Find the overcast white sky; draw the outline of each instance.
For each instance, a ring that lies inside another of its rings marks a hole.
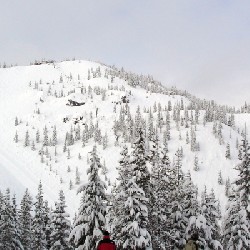
[[[0,62],[27,64],[31,61],[42,58],[59,60],[70,58],[98,60],[108,64],[114,64],[137,73],[150,74],[163,83],[169,86],[175,85],[179,88],[186,89],[201,98],[214,99],[221,103],[237,105],[243,104],[245,100],[250,103],[250,0],[244,0],[239,1],[231,0],[89,0],[0,0]]]

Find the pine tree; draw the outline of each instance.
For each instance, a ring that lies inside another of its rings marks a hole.
[[[1,249],[10,250],[15,249],[19,250],[23,250],[24,249],[21,242],[20,237],[20,229],[17,217],[17,211],[15,197],[13,197],[13,200],[11,204],[10,195],[10,190],[8,189],[7,188],[5,196],[2,201],[1,213],[0,224],[1,231],[0,238],[0,247]]]
[[[59,198],[58,202],[55,203],[55,210],[52,211],[51,216],[51,231],[50,238],[51,246],[50,250],[69,250],[73,249],[70,245],[69,241],[68,240],[70,232],[70,227],[71,227],[69,219],[69,214],[67,214],[65,210],[66,206],[65,202],[65,198],[64,194],[62,190],[60,190],[59,194]]]
[[[44,137],[43,142],[43,146],[49,146],[49,142],[48,133],[47,127],[45,125],[43,133]]]
[[[54,126],[52,137],[52,146],[56,146],[57,144],[57,133],[56,126]]]
[[[227,159],[231,159],[230,146],[230,145],[228,142],[226,148],[226,152],[225,156]]]
[[[126,199],[123,210],[124,215],[121,219],[121,223],[123,226],[121,230],[121,235],[120,239],[122,243],[121,249],[143,249],[146,247],[151,245],[151,238],[149,232],[147,231],[148,213],[147,207],[144,205],[148,202],[143,191],[135,182],[136,177],[134,177],[127,181],[129,182],[126,185],[126,192],[125,197]]]
[[[19,140],[18,137],[17,131],[16,131],[14,139],[15,143],[18,143]]]
[[[40,141],[40,133],[38,129],[36,132],[36,143],[39,143]]]
[[[132,157],[131,162],[133,171],[135,174],[135,181],[138,186],[145,192],[146,197],[150,196],[149,195],[149,186],[150,176],[149,171],[146,164],[145,145],[145,139],[144,139],[142,130],[140,129],[138,132],[138,137],[134,144],[134,148],[132,152],[131,153]]]
[[[73,188],[73,183],[71,179],[70,178],[69,186],[69,190],[72,190]]]
[[[98,123],[97,123],[95,128],[94,135],[94,141],[98,143],[100,145],[102,141],[101,131],[98,126]]]
[[[198,156],[196,155],[195,154],[194,163],[194,168],[192,168],[196,171],[198,171],[200,169],[199,164]]]
[[[196,134],[192,127],[191,128],[191,132],[190,130],[191,137],[190,148],[191,146],[191,151],[198,151],[197,148]]]
[[[80,152],[78,155],[78,159],[81,160],[82,158]]]
[[[25,137],[24,147],[28,147],[30,144],[29,133],[27,129]]]
[[[250,154],[249,152],[250,148],[247,141],[246,137],[242,140],[242,144],[240,149],[242,153],[242,161],[238,167],[239,173],[238,177],[234,183],[236,187],[234,192],[230,195],[226,211],[226,215],[224,219],[223,228],[223,244],[225,249],[240,249],[244,250],[249,249],[250,245],[250,185],[249,187],[250,179]]]
[[[81,139],[81,131],[79,123],[78,125],[75,132],[75,141],[77,141]]]
[[[159,183],[160,173],[161,163],[159,145],[159,140],[157,134],[152,140],[153,143],[152,146],[149,157],[149,161],[152,167],[151,166],[150,185],[150,194],[148,195],[149,199],[148,207],[149,213],[149,227],[148,225],[149,232],[152,238],[152,248],[157,250],[160,246],[160,236],[158,227],[160,226],[159,219],[160,216],[159,211],[161,209],[158,203],[159,187]]]
[[[151,111],[151,108],[148,115],[148,128],[147,135],[148,133],[148,138],[150,141],[154,138],[155,134],[155,131],[153,121],[153,115]]]
[[[235,183],[237,187],[237,190],[240,194],[240,204],[243,210],[245,209],[247,211],[247,215],[250,221],[250,184],[249,186],[250,180],[250,147],[246,138],[245,137],[242,141],[242,145],[241,145],[243,157],[242,155],[242,161],[239,167],[239,176]]]
[[[74,144],[74,137],[73,132],[73,128],[71,125],[70,133],[68,133],[67,137],[66,135],[67,139],[67,146],[75,145]]]
[[[67,150],[67,143],[66,145],[67,142],[65,138],[65,140],[63,150],[64,154]]]
[[[15,121],[15,126],[18,126],[19,122],[18,124],[18,118],[16,116]]]
[[[224,142],[222,134],[222,123],[220,122],[219,121],[217,133],[219,139],[219,143],[220,145],[224,144]]]
[[[225,194],[228,198],[230,194],[230,189],[231,185],[230,180],[228,177],[225,184]]]
[[[36,197],[36,201],[35,205],[34,216],[32,223],[32,233],[34,237],[32,244],[32,250],[46,250],[47,243],[46,240],[44,214],[44,203],[42,186],[41,181],[38,187],[38,193]]]
[[[223,180],[221,171],[219,171],[218,178],[218,183],[219,185],[223,185]]]
[[[112,190],[111,203],[112,205],[108,207],[108,223],[113,230],[114,235],[117,240],[117,245],[121,245],[123,244],[121,231],[124,225],[122,223],[121,218],[124,218],[124,209],[123,211],[125,200],[125,194],[126,184],[131,176],[131,171],[130,158],[128,154],[128,149],[126,145],[125,144],[120,154],[121,155],[121,159],[119,161],[119,166],[117,167],[118,175],[117,179],[119,183],[118,185],[114,185]]]
[[[238,136],[236,139],[236,146],[235,144],[237,150],[239,147],[239,145]]]
[[[195,187],[192,181],[190,171],[184,176],[183,191],[185,192],[185,196],[183,200],[183,211],[185,215],[185,216],[188,220],[193,216],[197,216],[197,215],[199,211],[199,206],[197,198],[198,192],[196,185]]]
[[[76,185],[80,184],[80,174],[78,170],[78,167],[76,167],[76,171],[75,175],[76,173],[75,179],[75,183]]]
[[[85,146],[88,141],[88,134],[89,134],[88,130],[88,126],[86,125],[85,124],[85,129],[83,130],[82,137],[82,147],[86,147]]]
[[[43,215],[44,219],[44,229],[46,241],[46,245],[47,249],[50,249],[51,245],[50,237],[51,233],[51,220],[50,216],[51,210],[48,206],[48,201],[45,200],[43,209],[44,211]]]
[[[33,139],[31,147],[32,152],[33,151],[37,150],[36,149],[35,144]]]
[[[207,245],[210,249],[222,249],[222,247],[220,241],[220,228],[218,222],[218,221],[220,217],[220,211],[218,211],[218,202],[215,198],[215,196],[213,191],[213,189],[209,195],[205,197],[205,203],[203,203],[202,208],[202,213],[206,220],[206,225],[207,237],[206,241]]]
[[[73,229],[70,234],[70,239],[78,249],[95,249],[97,245],[100,234],[99,228],[104,226],[105,222],[105,207],[104,202],[106,199],[105,191],[106,187],[105,183],[101,180],[98,174],[99,169],[101,169],[100,158],[97,156],[96,147],[93,147],[93,150],[91,154],[91,163],[90,167],[87,171],[88,177],[88,183],[82,186],[78,189],[78,193],[82,192],[82,198],[80,207],[78,211],[78,215],[74,222]]]
[[[168,102],[168,111],[171,111],[172,109],[172,105],[170,99]]]
[[[106,131],[104,138],[103,136],[103,138],[102,143],[104,151],[107,147],[108,143],[108,136]]]
[[[123,250],[128,249],[143,249],[143,247],[151,245],[150,240],[150,236],[147,230],[148,216],[148,211],[146,206],[145,206],[148,202],[142,189],[135,183],[137,171],[133,171],[133,169],[128,152],[127,147],[125,147],[121,153],[122,158],[119,162],[118,172],[119,176],[118,179],[120,182],[118,186],[113,189],[114,198],[113,205],[111,209],[111,213],[113,216],[112,227],[114,227],[114,233],[116,237],[119,248]]]
[[[184,235],[182,244],[184,243],[184,239],[188,239],[192,236],[191,235],[196,231],[193,229],[190,230],[189,225],[193,223],[192,222],[197,220],[200,213],[200,207],[197,200],[198,189],[194,185],[191,179],[191,176],[189,171],[184,177],[183,190],[183,196],[181,201],[183,209],[182,213],[184,219],[184,223],[186,230]]]
[[[67,159],[70,159],[71,155],[70,157],[70,149],[68,147],[67,154]]]
[[[234,193],[229,197],[229,201],[226,208],[226,211],[223,223],[223,243],[224,249],[238,249],[245,250],[249,249],[250,245],[250,240],[249,219],[247,216],[246,210],[242,209],[240,204],[240,200],[239,196]]]
[[[31,249],[33,236],[32,233],[32,213],[31,215],[32,209],[32,198],[28,191],[28,189],[26,189],[25,193],[21,201],[21,208],[19,214],[20,227],[21,237],[21,241],[23,245],[24,249]]]
[[[181,169],[182,164],[181,159],[181,153],[179,148],[176,153],[176,158],[173,169],[171,174],[172,182],[173,189],[172,189],[170,201],[168,205],[168,212],[170,217],[171,231],[171,236],[169,239],[169,245],[173,247],[181,248],[184,246],[185,240],[185,235],[186,223],[187,219],[185,217],[183,199],[184,201],[185,196],[184,187],[183,189],[184,181],[184,175]]]
[[[61,74],[59,81],[59,83],[63,83],[63,76]]]
[[[172,199],[171,194],[171,177],[169,176],[170,166],[170,162],[165,150],[161,151],[161,155],[156,140],[153,146],[155,148],[155,152],[153,152],[154,158],[152,162],[151,181],[150,180],[151,186],[150,198],[149,211],[149,226],[150,232],[152,239],[152,249],[164,249],[170,246],[169,242],[170,238],[169,231],[172,230],[170,224],[168,210],[169,206],[169,201]]]
[[[189,144],[190,140],[189,139],[189,135],[187,130],[186,135],[186,144]]]

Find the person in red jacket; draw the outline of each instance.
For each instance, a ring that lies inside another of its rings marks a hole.
[[[102,230],[103,236],[103,240],[101,240],[98,244],[97,250],[116,250],[116,246],[114,241],[110,240],[110,236],[108,231],[106,231]]]

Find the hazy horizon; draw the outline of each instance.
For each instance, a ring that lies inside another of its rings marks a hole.
[[[250,1],[237,2],[232,0],[227,1],[179,0],[174,1],[160,0],[154,1],[150,0],[126,1],[117,0],[97,1],[65,1],[53,0],[35,1],[28,0],[24,3],[20,1],[5,1],[1,1],[1,10],[0,20],[1,30],[0,63],[27,65],[32,61],[44,58],[48,59],[63,60],[67,58],[100,61],[107,64],[121,67],[139,74],[149,74],[166,85],[184,89],[200,98],[212,99],[219,103],[238,106],[243,105],[245,101],[250,102],[250,30]]]

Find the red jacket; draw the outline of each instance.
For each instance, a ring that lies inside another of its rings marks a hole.
[[[108,236],[103,236],[103,240],[100,241],[98,245],[97,250],[116,250],[116,246],[114,241],[110,240],[110,237]]]

